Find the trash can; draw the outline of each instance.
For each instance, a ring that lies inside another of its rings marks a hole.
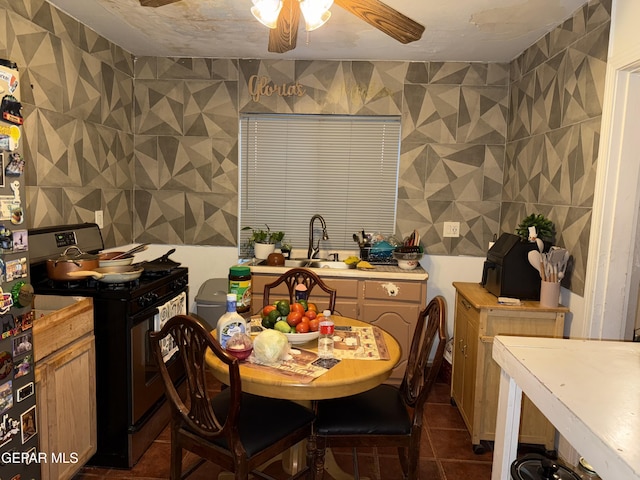
[[[226,296],[228,292],[228,278],[213,278],[205,281],[201,286],[195,298],[196,306],[196,313],[212,330],[216,328],[218,319],[226,312]]]

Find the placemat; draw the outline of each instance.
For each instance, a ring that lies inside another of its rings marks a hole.
[[[309,383],[314,379],[320,376],[329,370],[317,364],[318,356],[315,352],[297,348],[294,348],[287,359],[283,361],[280,365],[274,366],[255,363],[252,355],[247,362],[242,363],[243,367],[270,372],[286,377],[291,380],[301,383]]]
[[[362,327],[348,326],[336,326],[334,334],[334,357],[341,359],[374,360],[390,360],[390,355],[383,334],[382,330],[375,326]]]

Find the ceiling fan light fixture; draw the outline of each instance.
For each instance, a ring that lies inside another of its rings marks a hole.
[[[304,17],[307,31],[312,31],[324,25],[329,19],[331,15],[329,9],[333,3],[333,0],[300,0],[300,8]]]
[[[252,0],[254,5],[251,9],[251,12],[257,20],[267,27],[272,29],[276,27],[279,14],[282,7],[282,0]]]

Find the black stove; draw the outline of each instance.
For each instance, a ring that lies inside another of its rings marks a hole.
[[[68,246],[75,245],[84,253],[98,254],[104,247],[100,231],[96,224],[86,223],[29,230],[30,267],[31,279],[36,295],[92,297],[94,306],[94,331],[96,348],[97,430],[98,441],[97,452],[91,460],[91,464],[105,467],[132,468],[151,443],[168,423],[170,412],[148,342],[148,331],[159,329],[162,320],[179,313],[187,313],[188,269],[168,258],[172,250],[156,260],[139,263],[145,270],[137,280],[121,283],[105,283],[91,278],[74,281],[55,281],[48,278],[46,266],[47,260],[59,257]],[[174,382],[179,386],[184,380],[184,373],[180,360],[174,357],[167,361]]]

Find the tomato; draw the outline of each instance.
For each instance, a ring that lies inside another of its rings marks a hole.
[[[299,323],[295,328],[297,333],[308,333],[310,329],[310,326],[306,323]]]
[[[310,318],[308,316],[304,315],[301,319],[301,323],[307,323],[307,325],[310,321]]]
[[[310,310],[305,313],[305,314],[310,320],[315,319],[317,316],[317,312],[313,311],[314,310]]]
[[[303,305],[300,303],[296,303],[298,302],[295,303],[290,305],[290,311],[293,312],[298,312],[302,314],[304,314],[305,310]]]
[[[316,312],[316,313],[318,312],[318,308],[317,308],[316,304],[312,303],[308,303],[308,306],[307,311],[311,311],[311,310]]]
[[[302,315],[300,312],[290,312],[287,316],[287,322],[289,325],[294,327],[300,323],[301,323]]]
[[[319,321],[317,318],[309,321],[309,330],[313,332],[318,331],[319,327]]]
[[[266,305],[262,310],[261,314],[262,318],[263,318],[267,317],[270,312],[276,309],[277,308],[273,305]]]

